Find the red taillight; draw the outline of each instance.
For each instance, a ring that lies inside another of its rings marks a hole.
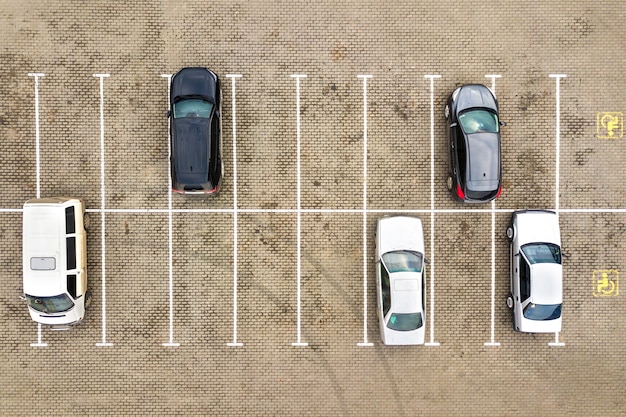
[[[501,197],[500,196],[502,192],[502,187],[500,184],[500,186],[497,193],[495,198]]]
[[[459,184],[457,184],[457,189],[456,191],[459,198],[464,200],[465,198],[465,197],[464,193]]]

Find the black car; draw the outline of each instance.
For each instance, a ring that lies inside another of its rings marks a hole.
[[[501,192],[501,146],[500,127],[506,124],[499,120],[498,102],[490,89],[483,85],[474,84],[460,86],[449,96],[445,109],[449,148],[449,175],[447,181],[447,187],[458,201],[470,203],[477,203],[490,201],[498,197]]]
[[[172,189],[175,193],[190,194],[213,194],[219,191],[222,177],[223,165],[221,151],[221,89],[219,77],[207,68],[183,68],[171,78],[170,109],[168,115],[171,119],[170,127],[171,131],[171,167]]]

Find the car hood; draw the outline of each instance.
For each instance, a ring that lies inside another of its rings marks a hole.
[[[468,173],[468,189],[479,191],[488,191],[497,189],[500,181],[500,142],[498,134],[494,133],[475,133],[468,136],[468,164],[469,168]]]
[[[420,218],[398,216],[394,217],[384,218],[379,220],[378,229],[378,250],[380,255],[389,252],[399,250],[406,250],[415,251],[424,254],[424,245],[422,224]]]
[[[534,243],[538,242],[547,243],[553,243],[561,246],[560,232],[559,227],[558,218],[556,214],[552,212],[542,211],[530,211],[516,214],[516,224],[517,222],[516,232],[518,235],[518,241],[520,246],[529,243]]]
[[[173,157],[175,158],[174,164],[178,181],[184,184],[198,184],[206,182],[208,177],[210,154],[210,119],[200,118],[180,118],[174,120]]]
[[[562,265],[553,263],[541,263],[531,265],[531,288],[532,302],[536,304],[551,305],[563,303],[562,274]]]
[[[457,113],[470,108],[486,108],[491,109],[497,112],[497,105],[493,95],[489,89],[486,86],[478,84],[466,85],[460,88],[455,100]]]
[[[211,72],[204,68],[184,68],[177,73],[172,77],[171,90],[171,98],[172,102],[177,102],[181,97],[192,96],[201,97],[213,102],[217,94],[217,81],[215,75]]]

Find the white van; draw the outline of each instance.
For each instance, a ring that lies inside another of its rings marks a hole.
[[[64,330],[82,321],[85,315],[85,307],[87,299],[86,245],[85,205],[81,199],[64,197],[32,199],[23,204],[23,276],[24,298],[27,302],[30,315],[33,320],[56,330]]]

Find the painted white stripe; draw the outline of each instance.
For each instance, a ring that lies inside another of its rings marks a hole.
[[[291,344],[294,346],[308,346],[308,344],[301,341],[301,168],[300,151],[301,131],[300,108],[300,79],[307,76],[303,74],[292,74],[291,77],[296,79],[296,127],[297,149],[297,228],[297,341]]]
[[[99,78],[100,110],[100,148],[101,176],[101,237],[101,255],[102,295],[102,342],[95,344],[100,347],[111,346],[113,344],[106,341],[106,265],[106,249],[105,202],[105,170],[104,115],[104,97],[103,82],[104,78],[109,77],[109,74],[93,74],[93,77]]]
[[[559,202],[560,198],[560,79],[568,76],[565,74],[549,74],[549,78],[555,78],[556,84],[556,89],[555,96],[556,94],[555,137],[556,147],[555,154],[556,159],[555,166],[555,210],[558,217],[560,212]],[[559,333],[555,333],[555,342],[549,344],[549,346],[564,346],[565,343],[559,342]]]
[[[36,160],[36,197],[41,198],[40,189],[40,128],[39,105],[39,78],[46,75],[42,73],[28,73],[28,76],[34,77],[34,90],[35,112],[35,138]],[[48,346],[47,343],[42,343],[42,325],[38,322],[38,343],[31,343],[31,347],[44,347]]]
[[[40,188],[40,124],[39,101],[39,78],[46,75],[42,73],[28,73],[28,76],[34,77],[35,86],[34,87],[35,113],[35,119],[36,159],[36,197],[41,199]]]
[[[555,341],[553,342],[549,342],[548,345],[552,347],[560,347],[565,346],[565,343],[559,341],[559,332],[556,332],[555,335]]]
[[[424,77],[430,80],[430,130],[431,164],[431,183],[430,198],[431,202],[430,217],[430,245],[431,249],[430,264],[430,330],[430,341],[424,344],[427,346],[439,346],[440,344],[434,341],[434,288],[435,266],[435,240],[434,236],[435,230],[435,212],[434,189],[434,103],[434,80],[441,78],[441,75],[425,75]]]
[[[39,322],[38,325],[38,342],[36,343],[31,343],[30,346],[33,347],[47,347],[48,345],[47,343],[43,342],[42,341],[42,326]]]
[[[555,78],[556,84],[556,110],[555,121],[556,149],[556,155],[555,192],[555,210],[558,217],[560,206],[559,208],[560,180],[560,79],[568,76],[565,74],[549,74],[549,78]]]
[[[491,316],[490,325],[491,337],[490,341],[483,344],[486,346],[500,346],[501,343],[495,342],[495,212],[495,200],[492,200],[491,205]],[[492,82],[491,90],[495,96],[495,86],[496,88],[495,80],[502,77],[499,75],[485,75],[486,78],[490,78]]]
[[[368,209],[366,213],[390,214],[394,213],[417,214],[428,214],[432,212],[439,214],[479,213],[490,214],[492,210],[486,209],[437,209],[433,210],[429,209]],[[567,209],[560,209],[561,213],[583,214],[587,213],[622,214],[626,213],[626,208],[571,208]],[[363,209],[322,209],[301,209],[300,211],[305,214],[363,214]],[[169,213],[169,209],[129,209],[104,209],[106,213],[162,214]],[[236,212],[246,214],[269,213],[295,214],[297,209],[283,209],[239,208]],[[234,209],[172,209],[172,213],[222,213],[226,214],[233,213]],[[21,208],[6,208],[0,210],[0,212],[13,213],[23,212]],[[495,209],[495,213],[512,213],[516,209]],[[97,209],[87,209],[87,213],[99,213],[103,210]]]
[[[232,121],[232,135],[233,183],[233,341],[226,346],[237,347],[243,346],[243,343],[237,342],[237,324],[238,302],[238,214],[238,206],[237,173],[236,118],[236,79],[243,76],[239,74],[229,74],[225,76],[231,79]]]
[[[168,274],[169,312],[169,341],[161,344],[165,347],[177,347],[181,344],[174,342],[174,329],[173,318],[174,314],[173,297],[173,232],[172,187],[171,170],[168,169],[168,245]],[[171,80],[172,74],[161,74],[161,77],[167,79],[168,92],[167,97],[167,107],[169,112],[169,107]],[[171,139],[170,126],[171,120],[168,116],[168,162],[170,161],[171,155]]]
[[[373,346],[373,343],[368,342],[367,333],[367,260],[367,179],[367,140],[368,136],[367,113],[367,82],[368,78],[372,78],[372,75],[358,75],[357,78],[363,79],[363,208],[362,212],[363,242],[363,342],[356,344],[362,347]]]

